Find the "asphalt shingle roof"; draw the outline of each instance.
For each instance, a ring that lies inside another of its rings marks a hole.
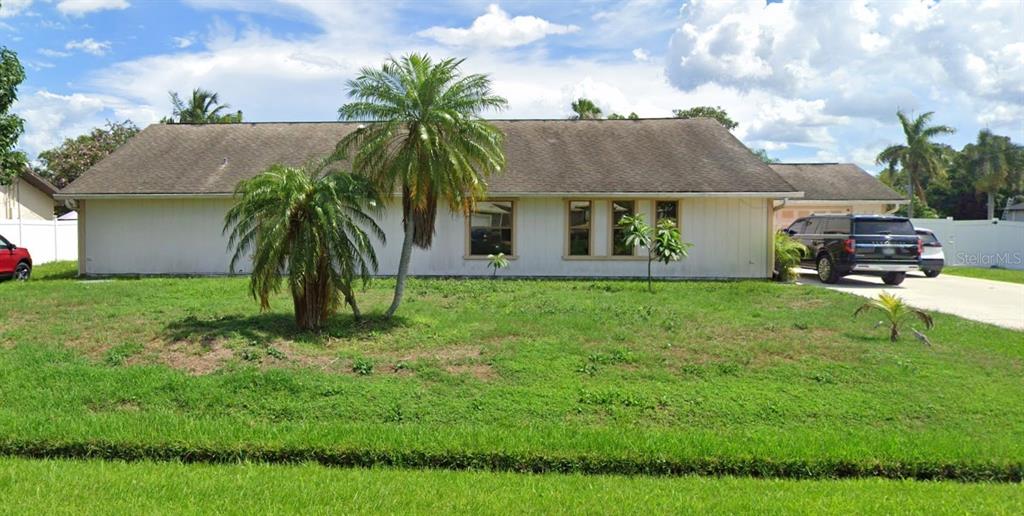
[[[892,190],[872,175],[854,164],[829,163],[811,164],[791,164],[777,163],[770,165],[772,169],[797,190],[805,192],[801,200],[849,200],[894,201],[905,200],[905,197]]]
[[[491,194],[567,193],[752,192],[793,192],[793,188],[719,124],[711,119],[648,119],[636,121],[501,120],[492,122],[506,134],[507,170],[488,180]],[[357,128],[357,123],[304,123],[299,122],[204,125],[151,125],[60,192],[61,196],[156,194],[230,194],[240,180],[251,177],[275,163],[298,165],[331,152],[340,138]]]

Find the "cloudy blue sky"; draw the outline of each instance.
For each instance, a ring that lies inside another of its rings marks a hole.
[[[959,147],[985,126],[1024,142],[1024,4],[1020,0],[971,2],[889,1],[688,2],[651,0],[555,2],[420,1],[332,2],[324,0],[0,0],[0,43],[17,51],[29,73],[15,109],[28,123],[20,145],[32,155],[109,120],[131,119],[143,127],[169,113],[168,90],[213,89],[250,121],[333,120],[344,99],[344,83],[363,66],[379,64],[386,56],[422,50],[434,56],[465,56],[467,70],[492,74],[496,90],[511,102],[501,118],[563,118],[573,97],[592,97],[604,110],[653,117],[670,116],[672,108],[720,104],[741,124],[734,133],[746,143],[788,161],[852,161],[870,169],[876,152],[900,137],[894,110],[936,111],[936,121],[958,127],[959,133],[944,140]]]

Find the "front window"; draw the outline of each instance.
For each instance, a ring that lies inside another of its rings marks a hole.
[[[678,209],[679,203],[676,201],[657,201],[655,204],[655,223],[659,222],[664,219],[670,219],[679,226]]]
[[[612,214],[612,256],[630,256],[634,255],[634,249],[626,244],[626,230],[620,226],[622,218],[627,216],[631,216],[635,214],[635,201],[626,201],[616,200],[611,202]]]
[[[514,203],[510,201],[484,201],[477,203],[474,210],[470,216],[470,255],[479,256],[502,253],[509,256],[513,256],[513,217]]]
[[[587,256],[591,254],[590,240],[591,240],[591,201],[569,201],[569,224],[568,231],[569,245],[568,254],[571,256]]]

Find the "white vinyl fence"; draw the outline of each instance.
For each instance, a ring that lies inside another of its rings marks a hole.
[[[0,223],[0,234],[13,243],[29,250],[34,264],[39,264],[62,260],[77,260],[78,240],[77,221],[2,219]]]
[[[947,266],[952,265],[964,265],[978,267],[997,267],[1024,270],[1024,222],[1012,221],[927,219],[912,219],[914,226],[932,230],[942,244]]]

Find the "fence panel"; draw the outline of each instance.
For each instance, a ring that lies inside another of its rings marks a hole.
[[[914,226],[933,230],[942,244],[947,265],[965,265],[979,267],[990,267],[995,266],[1003,268],[1024,270],[1024,222],[1009,221],[929,219],[912,219]]]
[[[13,243],[28,249],[32,256],[33,263],[38,264],[61,260],[76,260],[78,247],[77,221],[0,220],[0,234]]]

